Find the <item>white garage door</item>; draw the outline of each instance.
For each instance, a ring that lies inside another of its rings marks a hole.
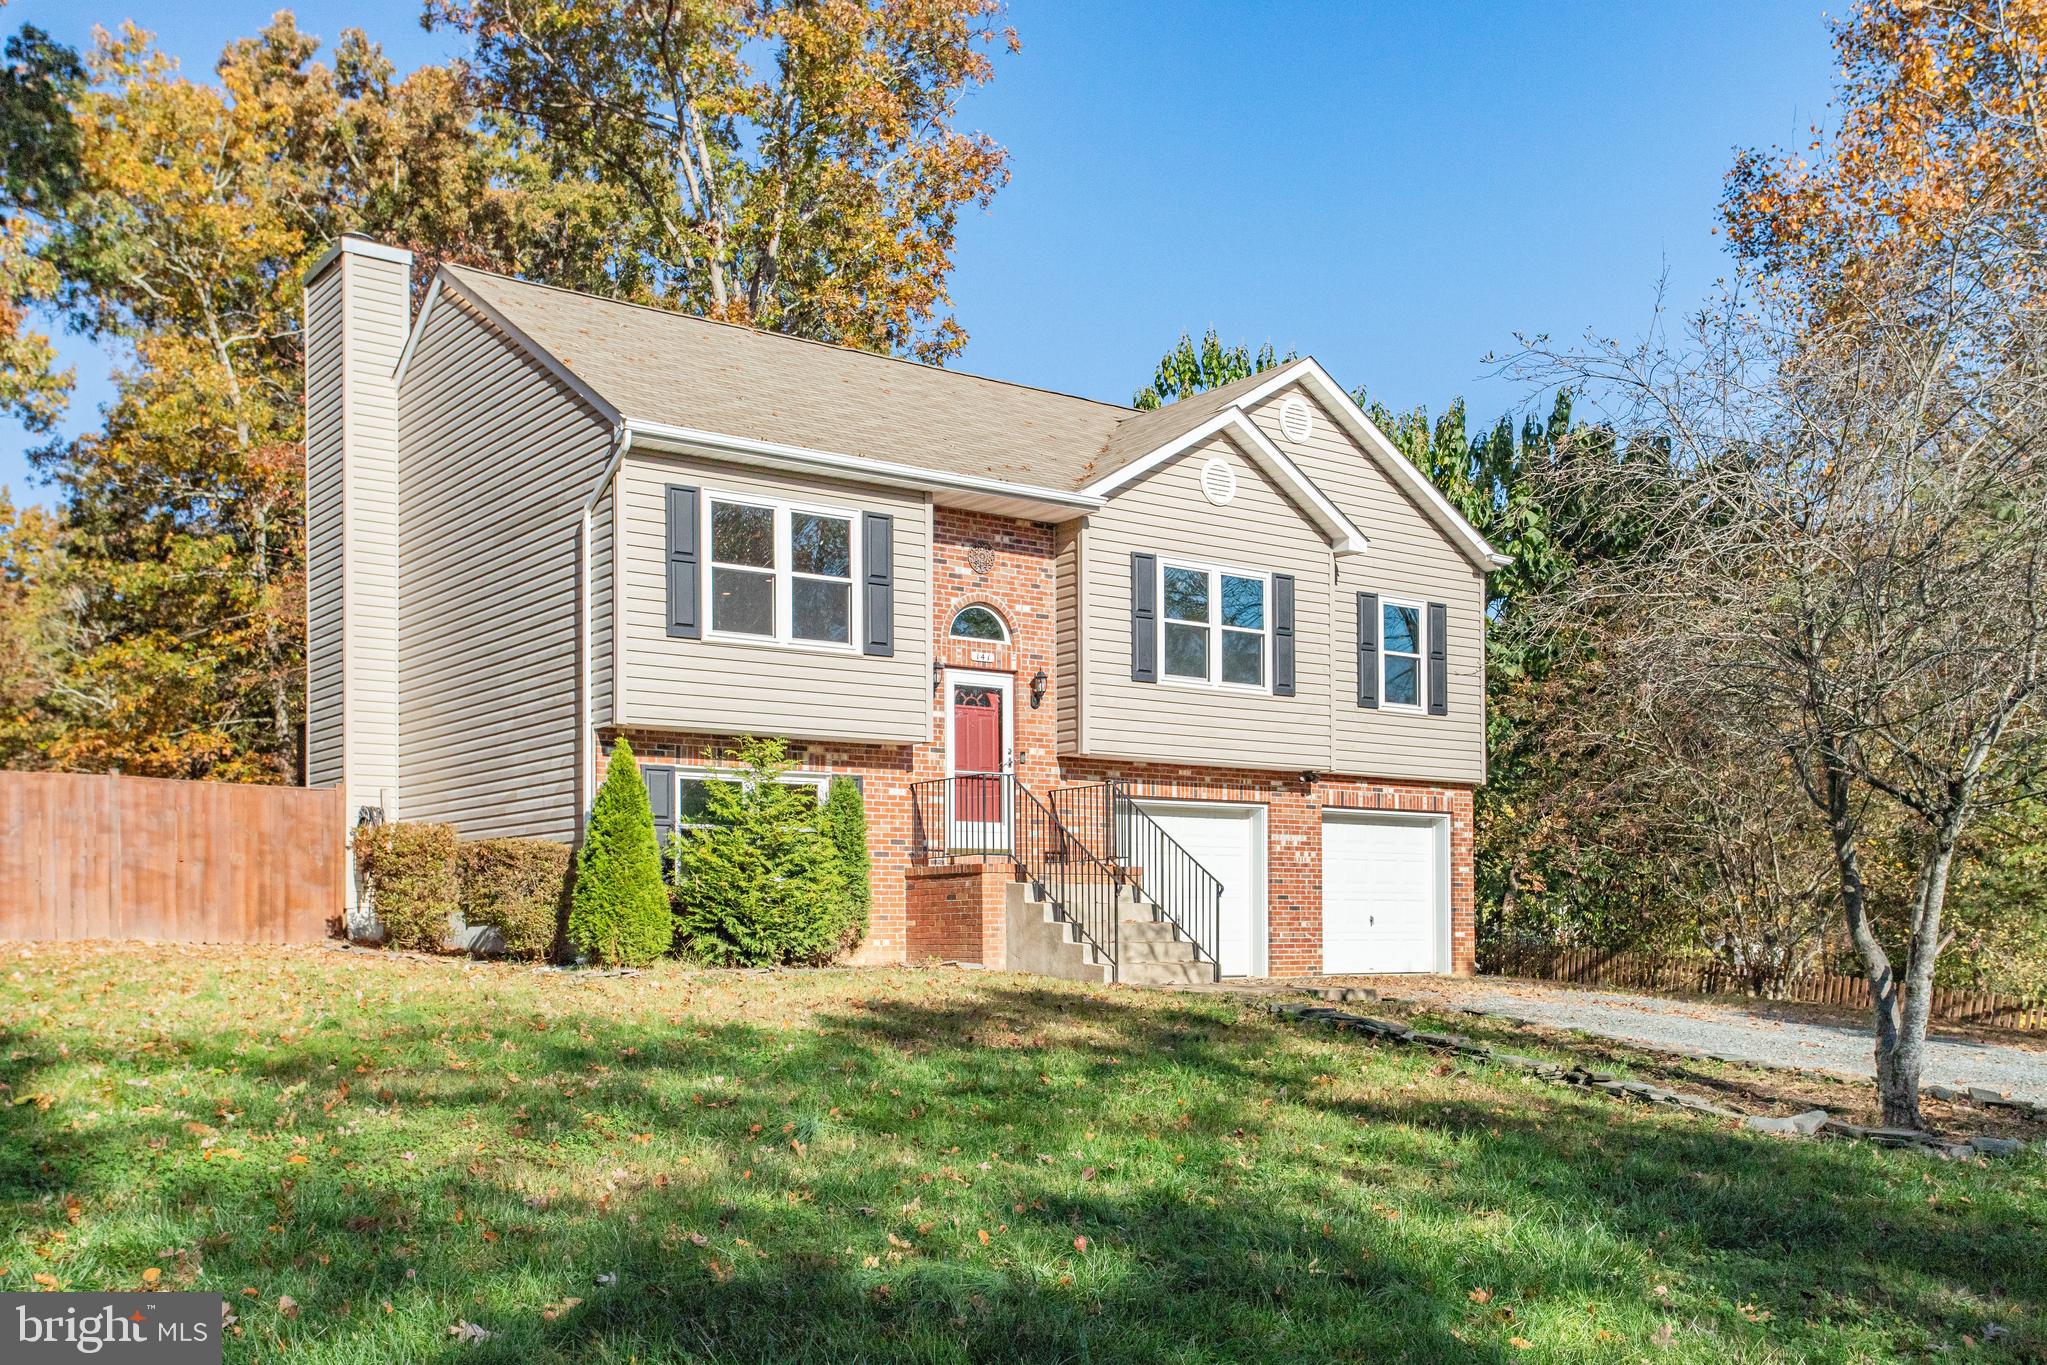
[[[1325,816],[1322,827],[1323,973],[1426,972],[1441,970],[1442,874],[1438,826],[1432,822]]]
[[[1262,935],[1258,932],[1264,899],[1262,859],[1256,835],[1260,827],[1257,808],[1240,806],[1160,805],[1145,803],[1139,807],[1222,884],[1218,953],[1221,974],[1229,977],[1263,974]]]

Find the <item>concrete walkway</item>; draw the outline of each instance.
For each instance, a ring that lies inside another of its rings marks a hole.
[[[1873,1044],[1868,1028],[1778,1017],[1738,1005],[1687,1001],[1491,978],[1383,977],[1325,978],[1324,982],[1369,985],[1386,998],[1451,1009],[1469,1008],[1659,1049],[1699,1053],[1756,1064],[1799,1068],[1867,1078],[1874,1076]],[[1937,1036],[1928,1040],[1923,1082],[1959,1087],[1975,1084],[2003,1090],[2035,1103],[2047,1103],[2047,1051]]]

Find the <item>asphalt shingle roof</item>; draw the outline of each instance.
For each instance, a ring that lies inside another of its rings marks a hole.
[[[1040,487],[1071,489],[1090,483],[1213,417],[1258,377],[1148,412],[860,351],[523,281],[466,267],[448,266],[455,282],[509,322],[626,418]]]

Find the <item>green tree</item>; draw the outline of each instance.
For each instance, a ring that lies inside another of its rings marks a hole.
[[[826,962],[849,947],[858,934],[854,897],[841,853],[824,829],[819,808],[800,790],[781,781],[792,766],[780,739],[745,739],[735,752],[732,779],[711,784],[707,802],[707,825],[677,840],[679,939],[686,952],[701,960],[729,965]]]
[[[598,961],[631,966],[648,964],[670,949],[674,939],[674,924],[668,892],[662,880],[660,853],[644,783],[629,744],[620,737],[611,750],[604,779],[595,798],[577,859],[566,933],[571,945]]]
[[[836,848],[846,877],[850,918],[855,938],[863,935],[868,921],[871,898],[871,860],[867,837],[867,822],[861,788],[853,779],[841,776],[832,779],[821,817],[821,828]]]
[[[59,275],[36,251],[46,237],[37,215],[69,199],[77,184],[79,136],[69,106],[85,86],[85,72],[75,53],[30,24],[7,39],[0,74],[0,201],[9,207],[0,224],[0,407],[32,431],[47,431],[64,408],[74,379],[71,370],[58,368],[50,337],[33,324],[34,309],[51,301]]]
[[[1253,353],[1246,345],[1223,346],[1215,329],[1207,329],[1198,347],[1185,331],[1160,361],[1151,382],[1133,395],[1133,406],[1143,410],[1154,410],[1184,397],[1222,387],[1298,358],[1292,350],[1280,358],[1269,341]]]

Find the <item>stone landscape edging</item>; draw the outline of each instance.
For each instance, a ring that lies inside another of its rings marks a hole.
[[[1506,1067],[1546,1081],[1603,1094],[1613,1099],[1657,1104],[1708,1118],[1739,1121],[1747,1131],[1792,1138],[1827,1137],[1923,1151],[1948,1159],[2017,1155],[2027,1149],[2025,1141],[1981,1135],[1962,1142],[1951,1142],[1917,1130],[1862,1126],[1817,1109],[1786,1117],[1745,1114],[1718,1104],[1705,1096],[1620,1077],[1612,1072],[1506,1052],[1460,1034],[1416,1029],[1402,1021],[1377,1019],[1323,1005],[1277,999],[1265,992],[1224,987],[1218,992],[1275,1016],[1324,1025],[1396,1046],[1411,1046]],[[1335,993],[1342,999],[1377,996],[1347,988]],[[2047,1141],[2037,1145],[2047,1153]]]

